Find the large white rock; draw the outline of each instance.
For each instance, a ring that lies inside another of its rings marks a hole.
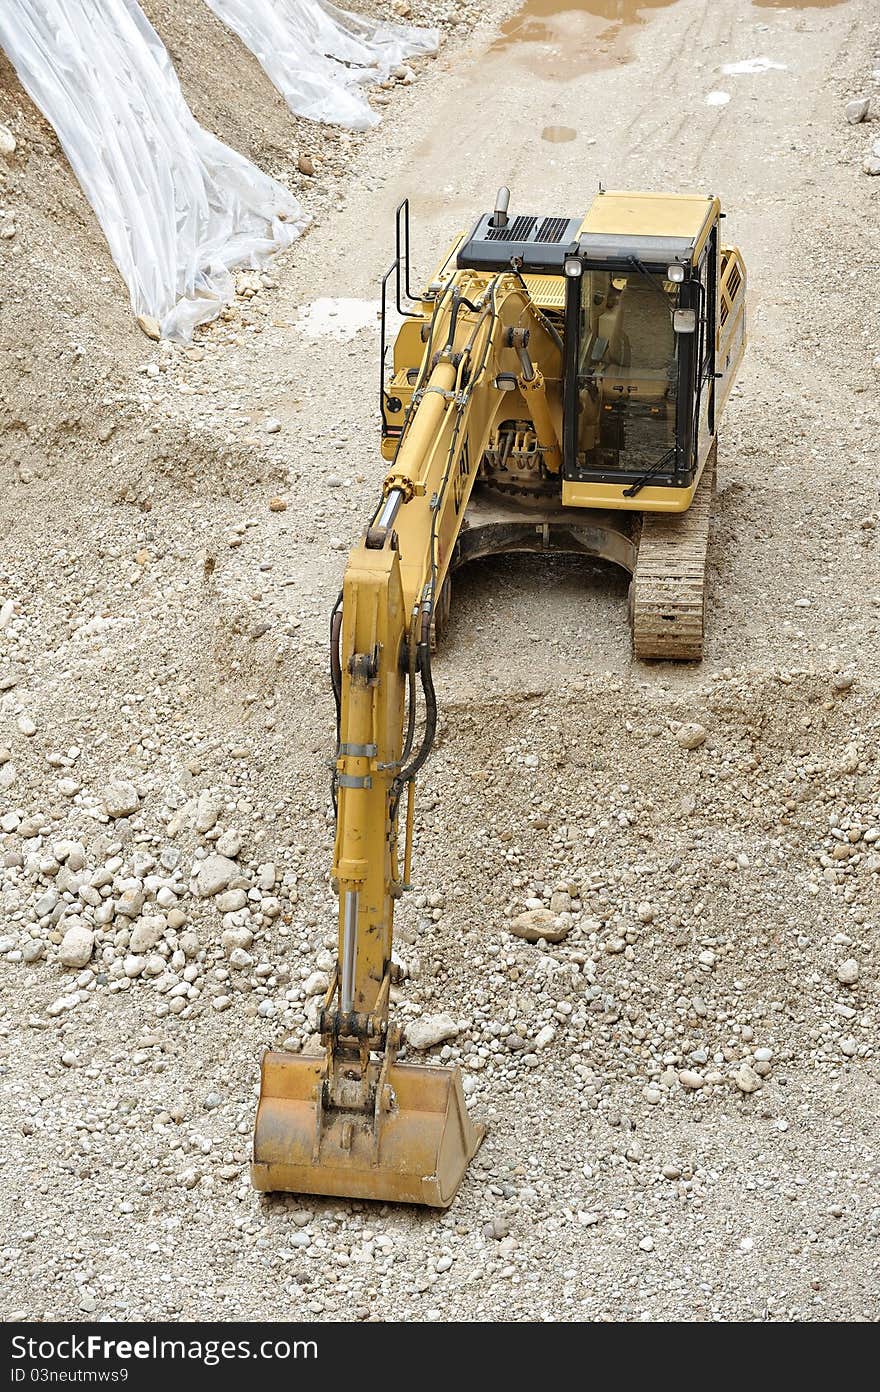
[[[704,727],[697,723],[687,723],[680,728],[675,736],[680,747],[690,751],[700,747],[706,741],[707,733]]]
[[[104,809],[108,816],[115,819],[132,815],[139,807],[140,799],[134,784],[127,781],[114,781],[108,785],[105,790],[103,799]]]
[[[196,885],[198,894],[204,897],[212,897],[227,888],[231,880],[240,873],[239,867],[230,858],[217,854],[211,854],[202,861],[198,871]]]
[[[220,794],[214,790],[209,789],[202,792],[198,797],[195,821],[195,830],[201,833],[209,831],[216,823],[223,806],[223,800]]]
[[[870,103],[870,98],[857,98],[848,102],[845,108],[845,113],[847,121],[852,124],[856,124],[865,120],[868,114]]]
[[[131,953],[136,954],[143,954],[156,947],[163,937],[166,925],[164,918],[158,917],[143,917],[137,922],[132,930],[129,944]]]
[[[571,930],[571,920],[568,915],[558,916],[549,909],[542,907],[527,910],[510,921],[508,926],[511,933],[532,943],[542,940],[554,943],[561,941]]]
[[[761,1087],[761,1079],[748,1062],[744,1061],[736,1071],[733,1076],[735,1084],[740,1091],[747,1094],[753,1093]]]
[[[59,959],[64,966],[77,969],[85,967],[91,959],[94,945],[94,933],[82,922],[77,922],[68,927],[59,948]]]
[[[407,1043],[414,1049],[425,1050],[457,1035],[459,1031],[456,1023],[449,1014],[425,1015],[411,1022],[406,1026],[405,1035]]]

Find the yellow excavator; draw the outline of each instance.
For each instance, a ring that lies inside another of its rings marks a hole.
[[[745,268],[740,252],[722,241],[720,202],[713,196],[603,191],[601,187],[585,217],[510,215],[507,188],[469,234],[458,236],[418,297],[410,291],[408,204],[397,209],[397,256],[383,282],[380,400],[384,457],[389,461],[380,503],[350,557],[331,624],[331,667],[338,735],[333,777],[336,828],[333,879],[339,902],[339,959],[319,1016],[320,1054],[264,1053],[251,1177],[255,1188],[448,1206],[484,1133],[468,1116],[459,1070],[399,1061],[400,1032],[389,1020],[394,902],[410,887],[415,780],[431,749],[438,721],[431,655],[448,612],[452,572],[475,557],[510,551],[574,552],[605,558],[629,572],[633,651],[637,659],[697,660],[702,656],[706,557],[719,419],[745,349]],[[403,321],[395,341],[391,379],[385,368],[385,304],[391,280]]]

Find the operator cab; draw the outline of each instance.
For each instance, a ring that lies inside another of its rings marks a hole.
[[[690,490],[714,435],[714,363],[719,207],[717,199],[688,196],[600,193],[580,227],[574,252],[563,261],[566,280],[563,502],[574,484],[624,484],[638,492],[645,484]]]

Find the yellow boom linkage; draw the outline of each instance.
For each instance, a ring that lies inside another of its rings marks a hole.
[[[473,274],[448,284],[435,308],[407,427],[384,486],[383,501],[362,542],[350,555],[333,627],[341,638],[336,676],[340,720],[335,782],[338,805],[333,877],[339,898],[339,962],[319,1019],[324,1056],[312,1057],[269,1051],[264,1055],[252,1174],[255,1187],[448,1206],[484,1132],[467,1115],[459,1070],[396,1062],[400,1032],[388,1022],[394,904],[408,883],[413,827],[413,781],[430,748],[437,720],[430,666],[431,625],[462,524],[479,463],[505,407],[505,390],[484,390],[502,369],[512,375],[529,406],[545,462],[559,470],[560,448],[550,401],[560,419],[561,345],[533,304],[518,274]],[[416,746],[415,686],[420,679],[425,699],[424,728]],[[403,855],[398,830],[403,796],[407,803]],[[553,374],[546,379],[531,361],[529,347]]]

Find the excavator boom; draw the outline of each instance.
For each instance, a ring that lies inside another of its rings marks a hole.
[[[348,561],[340,604],[334,616],[331,661],[340,716],[334,780],[337,819],[333,874],[339,901],[339,962],[320,1017],[322,1058],[268,1052],[264,1057],[252,1172],[255,1187],[448,1206],[484,1132],[467,1115],[459,1070],[396,1062],[400,1034],[389,1022],[394,904],[408,886],[415,776],[429,752],[436,727],[436,703],[431,675],[431,629],[434,612],[462,526],[478,465],[504,408],[506,392],[495,383],[504,371],[527,394],[546,459],[559,470],[559,449],[543,375],[534,367],[528,348],[533,341],[552,375],[548,389],[560,393],[561,349],[515,273],[491,276],[471,272],[450,283],[432,314],[421,370],[421,382],[376,514]],[[403,798],[406,802],[406,845],[401,848],[399,830]],[[417,737],[416,686],[424,697],[421,730]]]

